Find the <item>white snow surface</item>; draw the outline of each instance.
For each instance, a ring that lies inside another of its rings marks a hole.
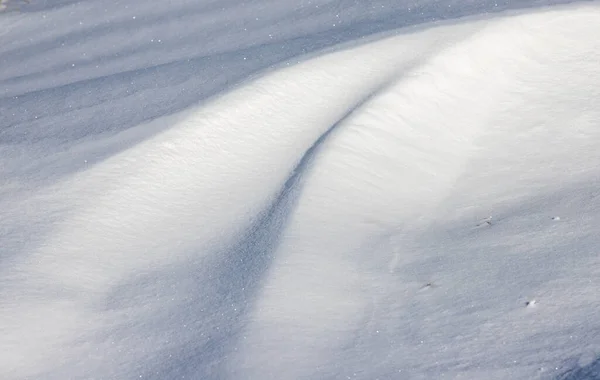
[[[593,2],[547,7],[534,3],[347,1],[72,1],[33,2],[0,14],[0,379],[600,379],[600,37],[600,3]],[[483,11],[514,9],[476,16]]]

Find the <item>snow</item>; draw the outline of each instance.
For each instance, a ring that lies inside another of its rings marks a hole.
[[[90,1],[22,4],[19,11],[0,13],[0,299],[0,379],[265,379],[592,379],[600,377],[600,314],[599,199],[600,83],[600,5],[594,2],[546,7],[530,2],[498,3],[353,1],[141,2]]]

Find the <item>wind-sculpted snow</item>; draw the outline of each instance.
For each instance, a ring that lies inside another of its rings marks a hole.
[[[3,74],[5,95],[18,95],[0,106],[12,111],[23,101],[35,110],[3,115],[1,153],[7,158],[2,168],[0,235],[2,242],[0,274],[0,379],[177,379],[436,379],[552,379],[567,373],[573,358],[589,358],[579,366],[594,371],[594,361],[600,354],[600,263],[598,256],[600,137],[600,6],[583,5],[408,30],[321,53],[262,73],[201,103],[119,132],[94,127],[101,104],[121,99],[124,107],[139,107],[149,87],[135,94],[112,92],[105,81],[142,80],[149,86],[154,75],[133,73],[154,54],[138,52],[121,61],[110,59],[97,77],[82,69],[68,76],[59,57],[51,54],[56,35],[86,38],[63,24],[43,38],[50,59],[43,70],[11,64]],[[27,50],[40,48],[22,41],[2,48],[5,64],[28,57]],[[52,106],[72,101],[75,130],[60,128],[65,115]],[[225,68],[234,68],[242,45],[221,52]],[[197,75],[208,81],[219,55],[197,61],[213,63]],[[138,9],[145,18],[159,17],[149,4]],[[169,113],[183,104],[173,101],[155,114]],[[177,65],[166,51],[157,65]],[[58,141],[53,151],[40,152],[51,137]],[[187,18],[185,7],[170,10],[175,18]],[[169,87],[169,78],[156,72],[159,81]],[[89,58],[88,66],[103,60],[102,55]],[[214,88],[226,86],[217,77]]]

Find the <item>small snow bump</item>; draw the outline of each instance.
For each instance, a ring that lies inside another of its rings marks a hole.
[[[478,223],[477,225],[478,227],[483,226],[491,226],[492,224],[492,216],[488,216],[490,217],[485,218]]]
[[[552,220],[556,221],[560,221],[562,219],[558,216],[554,216],[553,218],[552,216]]]
[[[537,302],[534,298],[533,300],[527,301],[525,304],[527,308],[532,308],[537,306]]]
[[[437,288],[435,287],[439,286],[432,282],[429,282],[421,286],[419,291],[425,291],[429,290],[433,288]]]

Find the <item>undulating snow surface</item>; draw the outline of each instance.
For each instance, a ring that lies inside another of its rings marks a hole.
[[[0,14],[0,379],[599,379],[600,373],[600,37],[600,4],[592,2],[428,23],[486,11],[537,6],[536,2],[514,2],[282,1],[39,1]]]

